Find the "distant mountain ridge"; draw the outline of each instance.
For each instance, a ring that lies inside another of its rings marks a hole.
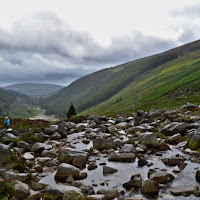
[[[188,101],[195,103],[200,102],[200,40],[184,45],[162,53],[136,60],[114,67],[105,69],[86,76],[74,82],[61,90],[54,95],[41,102],[41,104],[50,114],[54,113],[60,116],[66,116],[66,112],[72,101],[78,112],[82,112],[83,114],[114,115],[118,113],[125,113],[134,111],[140,109],[144,109],[148,110],[152,108],[158,109],[167,108],[171,108],[182,105]]]
[[[54,94],[56,92],[63,88],[63,86],[50,84],[46,84],[28,83],[19,83],[21,84],[8,85],[10,86],[2,87],[7,90],[11,90],[19,93],[24,94],[31,97],[47,97]]]

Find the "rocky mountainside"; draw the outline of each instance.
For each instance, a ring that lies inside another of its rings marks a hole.
[[[200,138],[200,108],[192,104],[188,103],[186,105],[176,110],[156,111],[145,112],[141,110],[136,113],[114,117],[104,117],[90,116],[86,118],[80,117],[66,121],[62,121],[52,124],[46,123],[44,127],[42,121],[34,122],[37,127],[27,128],[16,128],[13,121],[13,129],[0,129],[0,158],[1,162],[0,185],[0,193],[20,200],[25,199],[63,200],[92,199],[108,200],[113,199],[127,200],[144,199],[186,199],[191,200],[199,199],[200,195],[200,172],[199,167],[200,162],[199,158]],[[15,193],[11,192],[15,189]]]
[[[200,54],[200,41],[195,41],[195,42],[176,48],[166,52],[137,60],[114,67],[99,71],[84,77],[74,82],[54,95],[41,102],[41,104],[45,110],[46,109],[49,114],[55,114],[64,117],[66,116],[66,111],[72,102],[78,112],[84,111],[83,114],[90,115],[101,115],[112,116],[121,113],[128,113],[142,109],[147,111],[153,108],[157,109],[176,108],[184,104],[188,101],[194,103],[198,103],[200,100],[200,70],[199,66]]]
[[[56,92],[63,88],[64,87],[59,85],[45,84],[27,83],[20,83],[22,84],[17,84],[11,85],[4,87],[4,89],[14,91],[28,96],[37,98],[42,97],[44,98],[45,97],[52,95]]]

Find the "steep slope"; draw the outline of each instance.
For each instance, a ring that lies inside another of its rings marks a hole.
[[[31,97],[46,97],[51,95],[55,93],[64,87],[62,86],[49,84],[45,84],[27,83],[20,83],[22,84],[17,84],[11,85],[4,87],[4,89],[9,90],[16,91],[14,92],[19,92],[19,93],[27,95]]]
[[[149,105],[153,105],[156,98],[161,97],[166,93],[172,92],[176,84],[187,84],[187,83],[183,81],[179,83],[179,77],[188,80],[188,75],[190,75],[191,71],[186,69],[191,67],[195,63],[189,64],[189,60],[193,60],[195,58],[197,63],[199,57],[200,41],[195,41],[195,42],[179,47],[163,53],[141,59],[120,65],[116,67],[105,69],[86,76],[74,82],[70,85],[60,91],[55,95],[42,102],[42,106],[47,109],[48,112],[57,114],[61,116],[65,116],[66,110],[72,101],[79,113],[93,106],[98,105],[89,112],[84,113],[101,114],[106,110],[110,110],[106,113],[116,114],[118,112],[128,112],[138,108],[143,105],[148,109]],[[176,82],[167,90],[163,90],[162,87],[169,83],[172,80]],[[112,97],[112,103],[108,103],[104,108],[105,102],[102,106],[98,108],[99,104],[111,98]],[[114,107],[110,108],[110,107],[113,102],[118,103],[117,108],[117,112],[113,112]],[[163,78],[159,77],[157,73],[164,73]],[[125,97],[130,98],[125,106]],[[144,102],[146,101],[146,103],[141,103],[140,101],[141,95]],[[175,65],[182,70],[177,71],[176,67],[172,68]],[[198,70],[198,65],[196,63],[197,67],[193,70]],[[177,72],[176,75],[173,75],[174,71]],[[140,94],[135,94],[136,90]],[[152,89],[152,93],[148,91]],[[139,105],[133,107],[134,104]],[[163,94],[160,90],[164,91]],[[170,102],[166,103],[171,105]],[[143,84],[143,87],[139,86]],[[120,104],[122,108],[119,108]]]

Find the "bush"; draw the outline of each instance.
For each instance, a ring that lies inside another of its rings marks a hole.
[[[13,199],[12,198],[14,195],[14,188],[12,184],[8,184],[4,181],[3,181],[1,182],[0,183],[0,199],[6,199],[6,198],[3,197],[7,197],[7,199]]]

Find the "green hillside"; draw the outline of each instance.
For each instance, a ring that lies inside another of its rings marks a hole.
[[[22,84],[17,84],[11,85],[4,87],[4,89],[9,90],[10,90],[23,94],[27,95],[31,97],[37,97],[35,98],[42,97],[46,97],[51,95],[63,88],[64,87],[59,85],[45,84],[27,83],[20,83]]]
[[[15,92],[7,90],[0,88],[0,116],[3,117],[8,116],[14,118],[16,117],[21,118],[27,118],[34,115],[38,113],[38,111],[34,106],[30,106],[32,103],[30,99],[26,96],[22,94]]]
[[[195,103],[199,103],[200,87],[199,81],[200,75],[200,41],[195,41],[195,42],[179,47],[163,53],[141,59],[110,68],[99,71],[84,77],[74,82],[70,85],[60,91],[55,95],[42,102],[43,107],[47,109],[48,112],[57,114],[61,116],[65,116],[66,110],[72,101],[78,112],[82,112],[82,114],[88,114],[111,115],[121,113],[126,113],[141,109],[147,109],[154,108],[158,109],[163,108],[171,108],[179,106],[188,101]]]

